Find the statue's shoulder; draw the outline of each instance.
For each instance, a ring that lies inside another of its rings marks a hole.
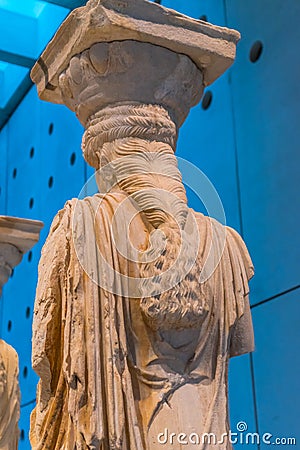
[[[53,220],[50,229],[49,235],[65,233],[71,229],[74,218],[79,219],[84,216],[91,213],[92,214],[100,209],[109,207],[114,209],[128,196],[122,192],[110,192],[112,193],[102,194],[98,193],[91,196],[88,196],[82,199],[74,198],[67,201],[62,209],[58,211]]]
[[[107,205],[107,203],[114,204],[118,204],[122,202],[126,198],[129,196],[126,193],[117,191],[118,192],[111,192],[103,194],[97,193],[91,196],[87,196],[81,199],[75,198],[67,201],[62,209],[58,212],[56,217],[60,218],[62,215],[71,214],[78,208],[98,208],[102,206]]]
[[[215,219],[198,212],[194,212],[195,217],[198,225],[200,236],[205,237],[204,241],[208,242],[211,239],[216,240],[217,238],[220,242],[224,242],[224,248],[226,247],[229,252],[237,257],[240,264],[241,264],[245,267],[248,279],[252,278],[254,274],[254,269],[252,261],[245,243],[243,239],[237,231],[231,227],[222,224]]]
[[[60,231],[69,229],[71,226],[72,219],[74,216],[74,214],[79,214],[79,211],[84,211],[93,206],[97,209],[101,204],[105,196],[99,193],[92,196],[88,196],[82,199],[74,198],[67,201],[62,209],[60,209],[54,217],[50,229],[50,234],[56,233]]]
[[[254,274],[254,266],[247,247],[243,239],[239,233],[234,229],[232,227],[226,226],[227,241],[229,246],[233,247],[242,259],[244,266],[246,270],[248,280],[252,278]]]

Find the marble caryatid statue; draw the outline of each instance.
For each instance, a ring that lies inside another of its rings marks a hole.
[[[0,338],[0,450],[14,450],[18,449],[19,433],[18,423],[20,415],[20,394],[18,377],[19,371],[18,355],[14,348],[9,345]],[[1,302],[2,289],[3,285],[8,281],[14,267],[21,262],[23,255],[38,241],[40,229],[43,225],[42,222],[6,216],[0,216],[0,300]]]
[[[81,200],[73,199],[55,217],[41,256],[33,326],[33,366],[40,378],[37,391],[37,404],[31,416],[31,445],[34,450],[51,449],[148,450],[164,448],[207,448],[230,449],[227,395],[227,374],[229,357],[253,351],[253,335],[248,296],[248,281],[253,274],[252,263],[242,239],[234,230],[190,209],[175,155],[178,132],[190,109],[200,101],[204,88],[224,72],[234,60],[239,33],[189,18],[145,0],[93,0],[69,15],[33,69],[32,75],[42,99],[67,105],[76,115],[85,128],[82,147],[85,160],[95,168],[99,193]],[[203,439],[204,433],[214,433],[215,442]]]

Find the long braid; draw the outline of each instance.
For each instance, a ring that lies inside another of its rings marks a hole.
[[[165,126],[163,132],[164,142],[149,139],[151,132],[149,125],[145,128],[146,139],[135,137],[122,137],[124,125],[110,132],[106,126],[104,131],[100,120],[94,120],[84,147],[85,154],[91,154],[91,144],[98,147],[98,167],[108,168],[108,185],[116,184],[132,198],[143,213],[153,230],[150,234],[150,246],[141,256],[139,263],[141,282],[141,308],[146,323],[153,329],[185,328],[198,326],[207,310],[206,296],[199,282],[201,266],[198,256],[198,233],[193,224],[186,224],[194,221],[187,205],[186,194],[175,155],[170,143],[174,141],[174,127],[172,127],[173,137],[168,135],[167,131],[170,127]],[[109,132],[116,134],[111,142],[107,141]],[[131,126],[135,126],[134,115],[130,118]],[[158,116],[156,107],[156,119],[167,120]],[[155,125],[156,132],[153,136],[160,135]],[[107,142],[103,142],[103,131]],[[147,121],[150,115],[147,109]],[[125,120],[128,126],[128,115]],[[143,135],[140,128],[139,135]]]

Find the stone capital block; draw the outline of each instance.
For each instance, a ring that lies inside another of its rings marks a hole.
[[[166,48],[176,53],[188,56],[203,73],[203,86],[209,85],[227,70],[234,61],[236,50],[236,45],[241,35],[237,31],[214,25],[188,17],[175,11],[145,0],[89,0],[86,5],[71,12],[37,62],[31,73],[32,79],[37,85],[39,95],[41,99],[57,103],[64,103],[58,86],[60,74],[67,69],[72,57],[81,53],[98,43],[121,41],[134,41],[147,43]]]
[[[21,262],[24,253],[28,251],[36,244],[39,239],[39,235],[40,231],[43,226],[42,222],[38,221],[7,216],[0,216],[0,296],[1,294],[3,285],[6,283],[11,274],[13,268]]]

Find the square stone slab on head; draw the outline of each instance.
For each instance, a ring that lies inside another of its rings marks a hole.
[[[33,247],[39,239],[40,231],[44,224],[40,221],[7,216],[0,216],[0,298],[2,293],[2,287],[8,280],[14,267],[21,262],[23,254],[25,253]],[[0,435],[0,445],[2,443]]]
[[[237,31],[213,25],[202,21],[189,18],[189,17],[146,0],[89,0],[85,6],[74,10],[63,23],[33,68],[31,74],[32,79],[37,85],[39,95],[41,99],[56,103],[63,103],[58,86],[58,77],[67,68],[71,58],[89,48],[95,43],[130,40],[150,43],[189,56],[203,73],[205,87],[210,84],[227,70],[234,61],[236,50],[236,45],[241,35]]]
[[[44,225],[42,221],[6,216],[0,216],[0,243],[10,244],[14,246],[23,254],[30,250],[39,240],[40,232]]]

